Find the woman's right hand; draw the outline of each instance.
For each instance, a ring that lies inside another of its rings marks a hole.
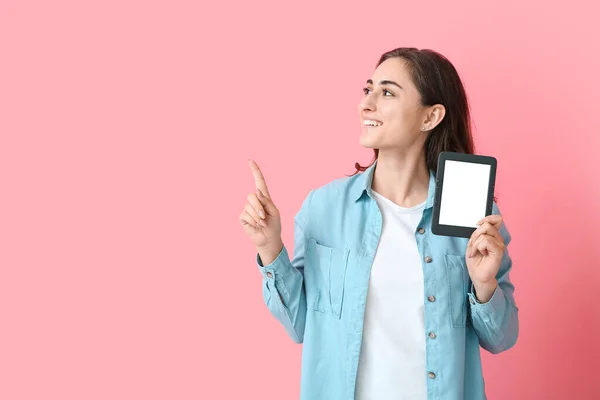
[[[247,197],[247,201],[240,216],[240,221],[243,228],[257,249],[264,265],[268,264],[274,260],[280,252],[283,246],[281,235],[281,223],[279,211],[272,200],[263,175],[257,164],[251,159],[249,163],[255,181],[256,189],[256,193],[250,193]]]

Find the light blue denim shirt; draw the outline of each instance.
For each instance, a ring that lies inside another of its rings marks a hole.
[[[360,352],[366,300],[371,268],[382,230],[382,216],[370,190],[375,164],[363,173],[338,179],[311,191],[307,196],[294,220],[294,256],[290,259],[286,246],[273,262],[264,267],[258,255],[256,260],[262,276],[263,298],[271,313],[283,326],[294,341],[303,344],[300,400],[353,400]],[[421,258],[424,277],[424,300],[426,351],[426,371],[428,400],[486,400],[479,346],[492,353],[499,353],[512,347],[517,340],[519,327],[518,312],[513,296],[514,287],[509,278],[512,262],[506,248],[497,279],[499,284],[492,298],[484,304],[478,302],[467,271],[465,253],[468,239],[433,235],[430,230],[436,177],[431,170],[428,197],[421,221],[414,234]],[[504,223],[500,230],[506,246],[511,240]],[[494,202],[493,214],[501,214]]]

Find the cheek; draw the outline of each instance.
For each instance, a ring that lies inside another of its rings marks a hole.
[[[393,125],[397,128],[409,128],[414,125],[415,114],[400,105],[396,104],[395,107],[393,105],[387,106],[381,110],[382,115],[389,125]]]

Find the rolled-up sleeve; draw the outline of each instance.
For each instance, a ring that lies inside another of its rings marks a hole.
[[[510,272],[512,268],[512,260],[508,250],[508,246],[511,240],[511,236],[504,223],[500,229],[500,233],[504,240],[505,250],[498,273],[496,277],[498,284],[494,293],[490,300],[485,303],[480,303],[477,299],[473,285],[468,295],[473,326],[479,338],[480,345],[489,352],[496,354],[511,348],[517,341],[519,330],[518,309],[515,302],[514,295],[515,288],[510,278]],[[500,211],[494,203],[494,214],[500,215]]]
[[[311,191],[305,199],[294,219],[294,254],[291,259],[285,245],[274,261],[264,266],[259,255],[256,255],[256,263],[263,277],[262,284],[264,301],[271,313],[284,327],[290,337],[297,343],[303,342],[307,308],[304,281],[305,229],[313,191]]]

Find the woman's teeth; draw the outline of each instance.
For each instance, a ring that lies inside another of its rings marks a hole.
[[[382,123],[377,121],[371,120],[364,120],[363,123],[364,126],[378,126],[382,125]]]

